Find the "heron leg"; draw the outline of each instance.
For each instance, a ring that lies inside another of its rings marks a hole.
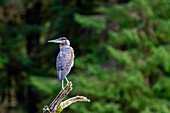
[[[68,82],[69,82],[66,76],[65,78],[68,84]]]
[[[64,80],[62,80],[62,90],[64,90]]]

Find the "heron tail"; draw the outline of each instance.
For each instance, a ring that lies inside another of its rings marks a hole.
[[[58,81],[60,81],[64,80],[64,78],[69,74],[65,74],[65,72],[60,71],[56,74],[58,74]]]

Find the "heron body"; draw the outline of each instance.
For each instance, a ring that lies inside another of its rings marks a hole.
[[[60,43],[59,48],[60,46],[60,51],[57,57],[56,62],[56,66],[58,78],[59,81],[62,81],[62,89],[65,87],[63,87],[64,85],[64,77],[68,83],[68,81],[66,77],[69,73],[74,63],[74,51],[72,47],[71,48],[70,43],[68,39],[64,37],[62,37],[54,40],[47,41],[49,42]]]
[[[74,52],[72,48],[73,47],[67,46],[62,46],[61,48],[60,46],[60,51],[57,57],[56,62],[56,66],[58,78],[59,81],[61,81],[67,76],[71,69],[73,65],[74,59]]]

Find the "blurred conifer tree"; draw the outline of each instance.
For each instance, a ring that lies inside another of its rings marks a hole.
[[[25,0],[0,0],[0,93],[0,110],[3,112],[17,113],[18,112],[42,112],[43,106],[51,102],[61,88],[56,79],[55,59],[57,55],[58,45],[49,45],[45,42],[49,39],[53,39],[64,35],[70,39],[76,55],[74,67],[69,78],[74,84],[74,89],[70,96],[75,95],[84,95],[91,99],[91,103],[77,103],[72,105],[63,112],[86,113],[126,113],[137,112],[150,113],[155,112],[168,113],[170,109],[170,76],[170,34],[169,30],[170,26],[170,4],[169,0],[102,0],[104,1],[94,0],[89,1],[81,0],[73,0],[69,1],[65,0],[33,0],[29,1]]]

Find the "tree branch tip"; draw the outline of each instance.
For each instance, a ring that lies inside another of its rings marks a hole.
[[[60,104],[63,108],[63,109],[74,103],[82,101],[86,102],[90,102],[90,99],[87,99],[87,97],[77,95],[77,96],[70,98],[66,100]]]
[[[84,101],[91,102],[89,101],[91,100],[86,97],[77,95],[76,98],[78,99],[82,99]]]

